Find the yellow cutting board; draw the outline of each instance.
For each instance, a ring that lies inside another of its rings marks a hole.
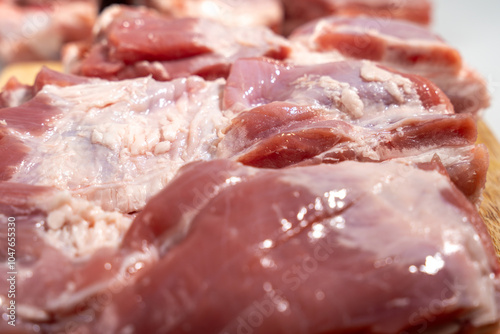
[[[484,144],[488,147],[490,159],[489,170],[488,169],[486,188],[484,194],[484,198],[480,210],[480,212],[484,220],[493,239],[498,257],[500,254],[500,144],[488,127],[484,122],[480,121],[478,124],[478,142]]]
[[[478,122],[478,132],[479,130],[478,142],[486,144],[490,153],[490,167],[487,176],[487,182],[484,194],[484,199],[480,208],[480,212],[489,230],[495,245],[498,257],[500,257],[500,145],[488,127],[483,121]],[[10,77],[15,76],[21,83],[32,84],[36,75],[43,65],[56,70],[62,70],[61,64],[56,62],[30,62],[11,65],[6,68],[0,75],[0,88],[4,85]]]
[[[11,77],[15,76],[21,83],[26,84],[32,84],[37,74],[43,65],[54,70],[62,71],[62,66],[60,62],[29,62],[27,63],[23,63],[13,64],[8,66],[1,72],[0,77],[0,90]]]

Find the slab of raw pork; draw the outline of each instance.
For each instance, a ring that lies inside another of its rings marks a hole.
[[[197,75],[210,79],[227,76],[232,63],[239,57],[265,56],[278,59],[286,58],[290,50],[288,42],[265,27],[229,27],[208,19],[194,18],[171,19],[161,15],[154,10],[143,8],[134,8],[123,6],[112,6],[101,14],[96,26],[96,35],[91,45],[69,45],[64,52],[65,67],[71,73],[114,80],[152,75],[157,80],[165,80],[192,75]]]
[[[408,22],[392,19],[328,17],[311,22],[295,30],[289,38],[295,42],[296,54],[291,56],[294,61],[305,63],[329,62],[340,58],[369,59],[406,73],[418,74],[429,79],[442,89],[450,99],[457,113],[470,113],[476,115],[479,111],[488,107],[490,99],[486,83],[480,75],[468,67],[463,61],[458,51],[447,44],[438,36],[430,32],[427,28]],[[308,51],[313,52],[307,56]]]
[[[213,158],[215,151],[215,146],[219,139],[219,128],[226,126],[227,122],[220,109],[220,96],[224,79],[208,82],[198,77],[192,77],[166,82],[158,82],[151,78],[143,78],[114,82],[92,79],[63,76],[59,85],[75,84],[78,79],[87,80],[91,82],[64,87],[46,84],[33,99],[18,107],[0,109],[0,180],[27,184],[51,186],[71,191],[73,195],[83,197],[100,205],[105,209],[132,212],[140,210],[148,199],[163,188],[181,166],[190,161]],[[55,73],[47,70],[44,75],[40,73],[37,83],[56,82],[60,77],[50,75]]]
[[[283,8],[280,0],[185,0],[181,1],[171,0],[135,0],[130,2],[141,5],[145,5],[154,8],[163,14],[177,18],[188,17],[205,18],[220,22],[229,26],[245,26],[249,27],[262,26],[266,26],[277,32],[281,30],[281,26],[283,22]]]
[[[85,333],[233,333],[237,332],[268,333],[454,333],[484,329],[483,333],[492,333],[499,320],[498,303],[499,297],[498,264],[482,220],[473,206],[453,185],[438,165],[430,163],[417,168],[403,163],[364,163],[350,162],[273,170],[257,169],[222,160],[187,165],[164,190],[151,200],[134,221],[123,239],[114,247],[100,248],[87,258],[75,258],[63,253],[59,245],[48,245],[47,207],[53,196],[44,189],[17,195],[0,185],[2,212],[8,215],[16,213],[25,236],[35,248],[20,240],[17,287],[18,327],[27,331],[58,332],[68,328]],[[5,293],[7,281],[2,270],[1,293]],[[65,215],[60,215],[62,224],[72,224]],[[26,194],[31,202],[26,210]]]
[[[396,19],[401,19],[411,21],[423,25],[429,25],[431,18],[431,0],[406,0],[402,1],[382,0],[283,0],[285,11],[286,20],[285,29],[288,33],[298,26],[314,19],[331,15],[352,16],[366,16],[375,17],[381,21]]]
[[[98,9],[96,0],[58,1],[17,1],[1,0],[0,5],[0,69],[8,63],[22,61],[59,59],[61,46],[65,43],[90,38],[91,30],[96,18]]]
[[[224,107],[235,114],[217,149],[219,157],[236,159],[245,164],[260,167],[279,168],[299,163],[337,162],[345,160],[370,161],[380,161],[392,159],[408,159],[421,162],[440,158],[459,188],[473,201],[478,201],[485,184],[488,159],[486,148],[474,145],[477,134],[475,122],[471,116],[454,114],[453,109],[445,95],[431,82],[418,76],[398,73],[367,61],[342,61],[317,65],[297,66],[270,60],[269,59],[239,59],[234,65],[226,85],[224,95]]]

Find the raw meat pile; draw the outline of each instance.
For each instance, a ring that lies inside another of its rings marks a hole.
[[[65,43],[90,38],[91,30],[97,16],[98,0],[0,0],[0,71],[7,63],[23,61],[58,59],[61,47]]]
[[[66,74],[42,68],[32,87],[11,79],[0,94],[0,223],[3,239],[9,219],[16,220],[16,327],[9,325],[8,247],[0,249],[1,269],[0,292],[0,333],[496,333],[500,323],[500,269],[490,237],[478,212],[489,162],[486,147],[476,144],[476,120],[490,102],[484,80],[461,60],[459,53],[427,29],[431,5],[425,1],[406,1],[399,4],[382,0],[284,1],[284,13],[278,0],[139,1],[149,7],[110,6],[97,19],[91,40],[67,44],[62,50]],[[291,31],[289,38],[276,34]]]

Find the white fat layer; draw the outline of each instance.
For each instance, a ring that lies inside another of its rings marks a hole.
[[[123,212],[131,212],[139,210],[145,205],[146,201],[164,187],[182,165],[195,160],[209,160],[214,156],[220,130],[229,122],[222,114],[220,107],[220,94],[225,80],[207,82],[196,76],[167,82],[158,82],[150,78],[144,78],[115,82],[98,81],[93,83],[62,88],[48,85],[39,94],[48,97],[51,105],[62,112],[53,123],[52,129],[43,134],[43,138],[19,134],[26,145],[32,149],[11,181],[42,185],[53,186],[73,193],[95,202],[106,210],[117,210]]]
[[[131,224],[132,218],[117,212],[108,212],[86,200],[72,197],[69,192],[57,192],[55,195],[36,205],[48,213],[45,221],[40,225],[45,227],[41,231],[42,236],[46,239],[47,243],[59,249],[69,256],[77,257],[90,255],[98,249],[104,247],[116,247]]]
[[[348,83],[338,81],[328,76],[308,75],[304,75],[291,84],[300,89],[297,91],[292,100],[294,102],[303,103],[307,103],[311,98],[309,91],[315,88],[319,88],[330,101],[331,106],[330,111],[334,113],[337,112],[339,118],[357,119],[363,116],[365,107],[363,102],[359,96],[355,87],[351,87]],[[321,107],[321,103],[317,102],[317,107]],[[339,110],[343,113],[338,113]]]

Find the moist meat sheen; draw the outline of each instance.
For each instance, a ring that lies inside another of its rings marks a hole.
[[[162,333],[327,334],[494,333],[500,328],[500,268],[490,237],[477,210],[486,178],[488,154],[484,145],[476,145],[478,113],[489,101],[483,80],[462,63],[459,53],[423,27],[394,18],[428,24],[430,5],[428,1],[346,0],[283,1],[285,12],[284,33],[306,19],[321,18],[295,30],[289,40],[275,34],[283,19],[279,0],[202,0],[168,1],[143,0],[138,2],[157,8],[113,6],[105,10],[94,27],[92,40],[69,44],[63,51],[67,75],[42,68],[32,86],[11,79],[0,94],[0,230],[6,231],[13,217],[16,222],[15,275],[16,328],[1,320],[0,333]],[[3,320],[8,319],[12,285],[11,249],[4,247],[0,250],[0,309]],[[0,1],[0,7],[16,3],[17,10],[5,22],[52,7],[49,0]],[[70,5],[70,1],[54,1],[54,7]],[[6,45],[23,51],[24,45]],[[66,24],[68,36],[75,32]]]
[[[6,213],[17,212],[26,237],[36,241],[37,247],[20,246],[19,253],[27,257],[17,264],[23,273],[18,282],[19,327],[29,332],[37,328],[45,332],[58,332],[70,325],[83,332],[130,333],[158,332],[179,333],[231,333],[251,330],[255,333],[385,333],[416,332],[423,328],[430,332],[454,332],[484,328],[498,323],[498,264],[482,221],[474,207],[455,187],[437,164],[427,163],[418,168],[409,164],[392,162],[378,163],[345,162],[334,165],[321,165],[273,170],[257,169],[222,160],[187,165],[166,188],[150,201],[133,222],[117,246],[98,249],[89,257],[76,259],[47,244],[47,227],[34,224],[46,215],[46,206],[54,195],[50,189],[31,189],[27,200],[16,200],[17,194],[3,188],[2,205]],[[423,310],[428,310],[433,306],[431,318]],[[51,275],[43,275],[40,268],[45,268]],[[53,284],[38,284],[49,279]],[[51,265],[56,258],[58,266]],[[2,278],[0,287],[6,284]]]
[[[220,96],[223,80],[208,82],[198,77],[190,77],[169,82],[158,82],[150,78],[114,82],[95,80],[90,83],[60,87],[48,84],[44,86],[32,100],[18,107],[0,109],[2,144],[0,171],[0,179],[27,184],[52,186],[70,191],[74,194],[96,202],[106,209],[117,209],[122,212],[133,212],[141,209],[149,198],[162,189],[179,167],[190,161],[211,159],[214,155],[219,128],[228,124],[220,109]],[[55,78],[40,77],[39,81],[54,82]],[[59,85],[69,84],[67,76]]]
[[[485,147],[474,145],[477,133],[474,119],[470,116],[453,114],[453,109],[445,95],[429,81],[414,75],[404,75],[365,61],[345,61],[305,66],[296,66],[263,59],[240,59],[234,65],[225,88],[224,107],[235,115],[229,127],[224,130],[225,136],[218,146],[218,157],[232,158],[251,166],[273,168],[279,168],[299,163],[336,163],[343,160],[378,161],[393,159],[408,159],[418,161],[438,159],[445,165],[451,177],[471,200],[478,201],[485,184],[488,159]]]

